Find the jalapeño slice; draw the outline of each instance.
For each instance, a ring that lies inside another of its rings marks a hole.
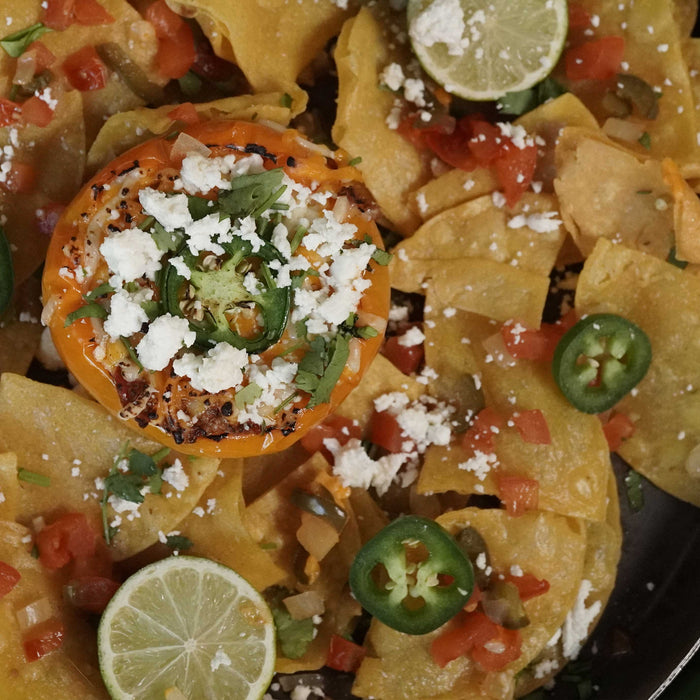
[[[286,328],[290,305],[290,288],[277,287],[268,265],[272,260],[284,261],[279,251],[269,243],[265,243],[254,253],[251,242],[235,237],[233,242],[222,244],[225,254],[201,253],[195,257],[185,246],[180,250],[179,255],[191,272],[189,281],[168,261],[163,277],[163,296],[167,309],[171,314],[186,318],[197,337],[197,344],[206,349],[219,342],[226,342],[249,353],[260,353],[277,342]]]
[[[644,331],[629,320],[615,314],[593,314],[581,320],[565,334],[557,345],[552,364],[554,379],[564,395],[574,407],[585,413],[599,413],[610,409],[641,381],[648,369],[652,354],[650,341]]]
[[[441,626],[461,610],[471,595],[474,585],[474,573],[471,563],[449,533],[431,519],[417,516],[403,516],[392,522],[364,545],[357,555],[350,569],[349,582],[353,595],[367,611],[388,626],[401,632],[416,635],[425,634]]]

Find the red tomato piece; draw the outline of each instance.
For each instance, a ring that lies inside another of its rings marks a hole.
[[[375,411],[372,416],[370,423],[370,441],[391,453],[399,453],[403,451],[402,446],[407,438],[402,437],[402,430],[399,424],[396,416],[387,411],[383,411],[379,412]]]
[[[39,560],[47,569],[56,569],[66,565],[72,559],[90,557],[94,554],[96,546],[96,534],[83,513],[69,513],[60,517],[52,523],[44,527],[36,536],[36,543],[39,553]]]
[[[17,584],[21,578],[21,574],[12,566],[4,562],[0,561],[0,598],[1,598],[8,594]]]
[[[538,361],[551,361],[557,345],[567,330],[576,323],[576,316],[575,311],[571,310],[554,324],[544,323],[536,330],[526,328],[517,322],[509,321],[504,324],[501,329],[502,337],[507,350],[514,358]]]
[[[514,576],[510,574],[505,574],[505,581],[512,583],[518,588],[519,596],[523,602],[543,594],[549,591],[550,585],[546,579],[539,580],[531,573],[525,572],[520,576]]]
[[[191,102],[186,102],[179,105],[169,112],[167,116],[174,121],[179,121],[187,125],[192,125],[198,123],[200,120],[199,116],[194,106]]]
[[[114,23],[115,19],[97,0],[76,0],[74,7],[74,18],[76,23],[86,26],[94,26]]]
[[[493,161],[492,165],[505,197],[507,206],[514,206],[531,184],[536,169],[538,153],[536,144],[526,145],[522,148],[517,147],[512,142],[508,141],[502,145],[499,155]]]
[[[422,344],[409,346],[403,345],[399,342],[400,336],[392,336],[386,340],[380,352],[388,359],[403,373],[409,375],[416,371],[422,363],[424,358],[424,345]]]
[[[20,105],[6,98],[0,98],[0,127],[7,126],[17,121],[17,119],[20,113]]]
[[[157,0],[146,9],[145,17],[154,27],[158,41],[158,49],[156,59],[159,71],[163,76],[172,79],[176,79],[185,75],[195,62],[196,52],[194,39],[191,28],[179,15],[170,9],[164,0]]]
[[[31,628],[24,637],[23,641],[23,645],[25,656],[28,662],[36,661],[53,651],[57,649],[62,645],[64,636],[64,625],[58,618],[51,618]]]
[[[321,423],[310,430],[300,439],[300,443],[305,450],[311,454],[321,451],[329,462],[333,462],[332,454],[324,447],[324,440],[333,438],[337,439],[340,444],[345,445],[351,438],[362,439],[362,428],[352,420],[335,414],[332,414]]]
[[[462,614],[457,621],[457,625],[449,628],[434,639],[431,645],[431,655],[436,664],[442,668],[451,661],[459,657],[470,653],[476,646],[486,644],[497,635],[498,625],[491,620],[482,611],[476,611],[468,614]]]
[[[26,52],[34,55],[35,67],[35,74],[41,73],[50,67],[55,62],[56,58],[54,54],[39,39],[30,44]]]
[[[120,586],[118,582],[110,578],[98,576],[83,576],[71,580],[64,588],[64,594],[68,601],[76,608],[89,612],[98,614],[102,613],[109,602]]]
[[[329,648],[326,664],[329,667],[339,671],[354,673],[357,671],[366,654],[366,650],[363,647],[336,634],[332,634],[330,641]]]
[[[54,112],[48,104],[38,96],[34,95],[26,100],[21,106],[21,115],[24,122],[41,127],[47,126],[53,118]]]
[[[453,167],[468,171],[474,170],[479,164],[472,151],[470,140],[473,134],[472,124],[469,118],[462,118],[457,123],[454,129],[450,132],[433,130],[426,134],[425,141],[428,147],[441,159]]]
[[[91,46],[86,46],[66,58],[62,65],[64,71],[71,86],[79,91],[89,91],[101,89],[106,85],[108,73],[105,65],[100,58],[95,48]]]
[[[472,153],[478,164],[484,167],[488,167],[498,159],[501,155],[503,145],[506,139],[502,134],[500,128],[489,122],[474,119],[471,123],[471,137],[469,141],[469,146]]]
[[[538,505],[539,485],[537,481],[529,478],[512,475],[499,475],[497,479],[497,485],[498,495],[503,504],[504,504],[509,515],[513,517],[519,517],[528,511],[537,509]]]
[[[519,631],[507,629],[499,625],[495,625],[495,635],[484,644],[475,646],[471,653],[472,658],[485,672],[493,672],[501,670],[510,663],[520,657],[521,653],[522,638]]]
[[[46,3],[43,15],[43,23],[48,27],[59,32],[66,29],[74,22],[74,12],[76,0],[46,0]]]
[[[541,410],[537,409],[523,411],[513,415],[512,419],[523,441],[533,444],[551,444],[551,435],[544,415]]]
[[[18,161],[12,161],[11,167],[2,186],[8,191],[14,194],[30,194],[34,191],[36,182],[36,172],[32,165]]]
[[[577,81],[589,79],[598,80],[607,80],[613,77],[620,69],[620,64],[624,57],[625,43],[623,38],[618,36],[608,36],[583,43],[568,50],[565,56],[566,77],[572,81]]]
[[[634,434],[636,427],[630,418],[625,413],[615,413],[602,427],[611,452],[618,451],[623,442]]]
[[[462,446],[467,449],[484,453],[491,453],[495,450],[494,443],[494,437],[504,425],[504,420],[493,408],[487,407],[479,412],[469,428],[464,435],[462,441]]]

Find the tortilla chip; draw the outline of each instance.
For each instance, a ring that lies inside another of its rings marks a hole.
[[[349,13],[334,3],[319,3],[315,0],[297,0],[290,2],[283,0],[169,0],[168,4],[179,13],[196,19],[209,39],[217,55],[237,64],[256,92],[279,91],[290,91],[300,73],[319,53],[331,38],[337,35]]]
[[[17,586],[0,600],[0,686],[7,697],[13,700],[45,700],[51,698],[77,698],[88,700],[105,700],[109,697],[102,682],[97,665],[97,647],[94,628],[76,614],[63,600],[61,582],[54,576],[50,576],[41,564],[30,554],[31,536],[26,528],[13,522],[0,521],[0,560],[9,564],[20,572],[21,578]],[[48,600],[53,610],[63,621],[65,630],[64,641],[60,648],[36,661],[28,663],[23,653],[22,636],[15,614],[17,610],[33,602],[44,598]]]
[[[547,642],[562,623],[575,598],[581,580],[586,542],[582,523],[552,514],[532,513],[515,520],[502,511],[468,508],[441,515],[436,521],[453,534],[469,525],[477,529],[487,543],[492,565],[496,571],[508,573],[511,566],[520,566],[523,570],[550,582],[550,590],[545,594],[527,601],[525,607],[531,623],[522,630],[523,644],[521,657],[499,674],[483,674],[467,657],[459,657],[440,670],[430,656],[430,643],[445,627],[422,636],[403,635],[373,619],[366,641],[370,653],[360,666],[352,692],[361,697],[375,697],[381,700],[416,700],[420,698],[464,698],[511,697],[515,674],[531,660]],[[485,691],[490,685],[497,685],[502,688],[503,695],[493,696]]]
[[[429,155],[420,153],[394,129],[389,128],[386,121],[394,105],[394,95],[380,86],[380,72],[393,60],[380,24],[364,6],[357,15],[345,23],[334,53],[339,81],[337,116],[332,132],[333,141],[353,156],[362,158],[359,168],[363,174],[365,182],[385,215],[401,235],[410,235],[420,222],[420,218],[407,206],[408,194],[422,185],[430,178]]]
[[[173,119],[168,116],[177,105],[166,105],[158,108],[141,108],[130,111],[118,113],[108,119],[98,134],[87,155],[87,168],[89,173],[93,173],[127,150],[155,136],[162,136],[174,128]],[[282,106],[283,98],[282,92],[265,94],[236,96],[194,105],[197,112],[203,120],[220,118],[237,119],[266,119],[286,126],[295,113],[288,107]]]
[[[560,204],[561,213],[567,228],[584,255],[590,254],[598,238],[606,238],[666,259],[673,244],[673,210],[670,204],[672,199],[669,187],[664,180],[661,162],[651,159],[644,160],[595,133],[576,128],[567,128],[561,133],[556,151],[557,175],[554,185]]]
[[[0,323],[0,373],[7,372],[24,375],[29,367],[40,342],[42,327],[38,322],[25,322],[15,320]]]
[[[286,572],[271,561],[269,554],[254,541],[242,521],[244,506],[242,491],[243,460],[225,460],[220,464],[223,475],[214,479],[202,496],[197,508],[180,523],[177,529],[193,542],[193,547],[186,553],[213,559],[239,572],[259,591],[285,580]]]
[[[349,419],[357,421],[362,425],[368,424],[374,410],[374,399],[383,394],[395,391],[402,391],[412,402],[425,392],[425,386],[419,383],[413,378],[402,373],[392,362],[379,353],[372,362],[359,385],[355,388],[338,408],[336,413]]]
[[[0,451],[11,451],[17,454],[18,466],[50,478],[50,487],[21,482],[18,520],[28,524],[37,514],[49,519],[60,512],[82,512],[102,532],[100,501],[102,493],[95,480],[107,477],[117,455],[125,444],[147,454],[155,454],[161,447],[158,443],[142,438],[96,403],[85,399],[66,389],[39,383],[19,376],[5,373],[0,379]],[[190,483],[182,492],[164,482],[161,495],[148,493],[132,521],[124,514],[112,547],[114,559],[120,560],[140,551],[159,540],[159,532],[169,533],[191,511],[216,473],[219,462],[215,459],[189,457],[171,452],[172,457],[180,460]],[[113,521],[115,515],[110,508],[109,520]]]
[[[499,331],[499,326],[472,314],[458,312],[454,316],[441,322],[446,326],[452,326],[451,334],[460,335],[470,341],[466,352],[468,372],[473,370],[468,364],[476,360],[485,403],[507,420],[517,411],[540,409],[544,415],[553,441],[548,446],[523,442],[516,427],[505,425],[494,438],[495,454],[504,473],[513,473],[537,480],[539,484],[539,509],[599,521],[605,517],[606,502],[605,487],[610,464],[608,446],[597,417],[581,414],[564,399],[554,381],[548,364],[522,360],[510,362],[507,367],[497,363],[484,346],[484,342]],[[478,469],[472,453],[457,442],[447,447],[433,446],[428,448],[418,482],[419,493],[442,493],[452,490],[462,494],[483,493],[497,495],[497,469],[495,464]]]
[[[541,275],[548,275],[556,259],[565,234],[559,215],[556,198],[551,195],[539,195],[527,192],[513,208],[498,207],[489,194],[443,211],[425,222],[414,234],[396,247],[390,268],[393,287],[407,291],[417,291],[415,282],[440,276],[445,260],[470,257],[483,258],[506,264]]]
[[[618,453],[630,464],[659,487],[680,499],[700,506],[700,473],[697,469],[697,461],[689,457],[700,442],[700,366],[697,361],[700,350],[700,317],[697,301],[700,296],[700,279],[652,256],[601,240],[585,264],[576,292],[576,308],[582,313],[606,312],[619,314],[640,326],[650,338],[653,353],[651,365],[645,377],[615,408],[633,419],[636,429],[634,435],[623,443]]]
[[[19,482],[17,478],[17,455],[11,452],[0,453],[0,520],[14,521],[17,516],[19,500]]]
[[[689,37],[693,30],[698,14],[698,0],[674,0],[673,5],[673,16],[682,37]]]
[[[525,128],[528,133],[537,135],[544,139],[548,144],[554,142],[562,128],[573,126],[594,130],[598,130],[598,123],[595,117],[581,100],[572,93],[568,92],[548,101],[519,117],[515,123]]]
[[[678,260],[696,263],[700,263],[700,201],[697,195],[683,178],[676,164],[669,159],[664,159],[662,166],[665,179],[670,188],[673,199],[673,208],[675,243],[675,256]]]

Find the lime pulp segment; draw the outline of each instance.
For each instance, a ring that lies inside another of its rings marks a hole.
[[[141,569],[124,583],[107,607],[100,623],[98,637],[100,668],[107,688],[113,698],[121,700],[162,700],[167,690],[175,687],[190,700],[224,698],[232,700],[249,700],[262,697],[273,675],[275,659],[275,632],[270,610],[258,592],[234,571],[209,560],[193,557],[180,556],[167,558]]]
[[[427,73],[450,93],[471,100],[494,100],[506,93],[527,89],[545,78],[554,67],[563,49],[568,27],[567,0],[408,0],[408,15],[409,33],[414,52]]]

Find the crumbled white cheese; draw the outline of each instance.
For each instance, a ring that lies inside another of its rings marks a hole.
[[[190,329],[188,321],[183,318],[175,317],[167,313],[153,321],[150,325],[147,332],[137,346],[136,351],[140,361],[146,370],[159,371],[165,368],[177,352],[183,347],[189,347],[195,343],[196,333]]]
[[[248,364],[248,356],[245,350],[236,348],[225,342],[219,342],[203,356],[187,352],[173,362],[173,370],[179,376],[188,376],[193,389],[215,393],[241,385],[243,378],[243,368]]]
[[[162,253],[158,248],[152,236],[148,233],[137,228],[111,233],[103,242],[99,249],[116,280],[116,286],[145,277],[150,280],[155,280],[155,273],[161,269],[161,259]]]
[[[173,487],[176,491],[181,492],[185,490],[189,485],[189,478],[186,472],[180,459],[175,459],[172,465],[164,469],[162,473],[162,479]]]
[[[593,588],[592,583],[585,578],[581,583],[574,605],[567,615],[562,628],[562,653],[568,659],[575,659],[580,652],[591,625],[597,617],[601,609],[602,605],[600,600],[595,601],[590,607],[586,607],[585,603]]]

